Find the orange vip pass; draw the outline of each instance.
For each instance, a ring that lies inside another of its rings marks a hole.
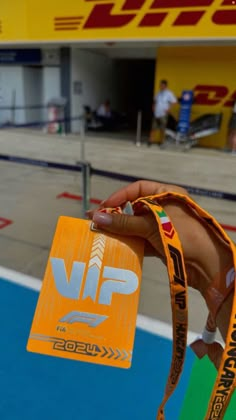
[[[125,368],[129,368],[131,364],[140,289],[144,243],[141,239],[115,236],[91,229],[91,221],[63,216],[59,218],[49,257],[43,282],[33,321],[27,346],[28,351],[76,360]]]

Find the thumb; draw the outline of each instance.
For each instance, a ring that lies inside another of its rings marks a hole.
[[[142,238],[147,239],[151,236],[153,228],[157,230],[153,217],[134,216],[121,214],[115,214],[103,213],[98,211],[94,213],[93,218],[93,222],[95,223],[96,227],[111,233],[128,236],[137,236]]]

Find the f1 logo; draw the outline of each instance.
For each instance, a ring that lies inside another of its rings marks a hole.
[[[84,300],[89,297],[95,302],[105,305],[111,305],[112,301],[112,297],[114,293],[129,295],[135,292],[138,287],[138,277],[133,271],[129,270],[116,268],[108,266],[105,266],[102,272],[102,279],[103,279],[101,287],[99,289],[99,282],[101,274],[101,268],[97,266],[88,267],[86,279],[84,277],[86,263],[74,261],[70,277],[68,280],[64,260],[60,258],[52,258],[50,259],[52,267],[53,275],[56,287],[59,293],[66,298]],[[84,284],[83,293],[82,292],[82,287]]]

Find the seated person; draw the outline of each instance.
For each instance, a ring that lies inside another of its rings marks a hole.
[[[106,118],[110,119],[112,117],[112,113],[111,109],[110,102],[111,101],[107,100],[102,104],[100,105],[96,113],[98,117]]]
[[[104,103],[99,106],[96,112],[96,117],[101,124],[103,129],[112,130],[115,128],[115,124],[114,117],[113,113],[111,109],[111,105],[109,100],[106,100]]]

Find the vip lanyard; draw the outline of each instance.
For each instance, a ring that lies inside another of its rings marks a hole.
[[[164,408],[167,401],[174,391],[180,378],[184,363],[187,343],[188,315],[187,278],[182,247],[177,233],[169,217],[160,204],[165,199],[175,199],[182,202],[189,207],[216,233],[224,239],[231,249],[233,256],[234,269],[236,269],[236,252],[234,244],[216,220],[187,196],[176,193],[164,193],[162,194],[140,198],[133,202],[133,206],[134,212],[142,206],[147,206],[156,219],[158,226],[165,253],[170,286],[173,328],[173,345],[172,360],[169,374],[163,399],[157,413],[157,420],[165,420]],[[204,420],[222,420],[236,385],[236,293],[234,288],[234,294],[232,310],[231,314],[225,346],[217,376],[211,396],[206,415]],[[219,293],[220,297],[218,307],[212,310],[214,317],[225,297]],[[235,276],[233,286],[235,285]]]

